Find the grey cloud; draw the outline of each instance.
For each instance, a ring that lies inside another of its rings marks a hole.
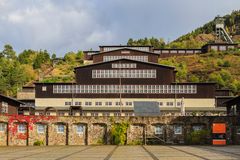
[[[60,56],[69,51],[83,50],[92,48],[97,49],[98,45],[111,44],[125,44],[129,38],[141,38],[154,36],[172,40],[185,33],[189,32],[195,28],[214,18],[218,14],[223,15],[240,6],[240,0],[200,0],[119,0],[33,0],[0,0],[0,48],[7,43],[11,43],[18,52],[28,48],[35,49],[45,49],[56,53]]]

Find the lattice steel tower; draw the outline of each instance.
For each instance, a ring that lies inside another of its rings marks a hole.
[[[215,21],[215,28],[217,39],[218,40],[223,40],[228,43],[233,43],[233,41],[226,31],[225,29],[225,25],[224,23],[225,19],[223,17],[217,16],[219,17],[216,17],[214,21]]]

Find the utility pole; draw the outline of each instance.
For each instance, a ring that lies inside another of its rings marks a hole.
[[[185,110],[184,97],[182,97],[181,106],[181,115],[184,116],[185,116]]]
[[[122,80],[121,77],[122,79],[121,67],[121,63],[119,60],[119,91],[120,105],[120,116],[122,116]]]

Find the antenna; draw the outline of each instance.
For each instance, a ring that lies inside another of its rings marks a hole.
[[[219,41],[223,41],[222,40],[228,43],[232,44],[233,42],[233,41],[226,31],[225,28],[225,18],[223,17],[217,16],[214,21],[215,23],[215,32],[217,39],[215,40]]]

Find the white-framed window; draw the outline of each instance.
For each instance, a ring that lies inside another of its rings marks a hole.
[[[219,50],[222,51],[226,51],[227,49],[227,47],[225,46],[219,46]]]
[[[102,115],[105,116],[110,116],[110,113],[108,112],[103,112]]]
[[[42,86],[42,91],[47,91],[47,87],[46,86]]]
[[[211,46],[211,50],[217,51],[218,50],[218,46]]]
[[[115,115],[113,116],[121,116],[121,113],[117,112],[113,114]]]
[[[92,102],[85,102],[85,106],[91,106],[92,104]]]
[[[18,133],[26,133],[26,125],[24,124],[18,124]]]
[[[136,63],[113,63],[112,66],[112,68],[136,68]]]
[[[63,111],[59,111],[58,114],[60,116],[65,116],[65,112]]]
[[[2,100],[2,104],[1,113],[8,113],[8,103],[3,101]]]
[[[174,125],[174,134],[182,134],[182,125]]]
[[[37,132],[40,133],[40,134],[45,132],[45,125],[43,124],[37,124]]]
[[[126,106],[132,106],[132,102],[126,102]]]
[[[92,70],[92,78],[156,78],[156,70],[152,69],[134,70],[136,69],[128,70],[124,69],[120,70],[113,69],[111,70]]]
[[[64,133],[65,126],[62,124],[58,124],[57,127],[57,133]]]
[[[5,132],[6,125],[4,123],[0,123],[0,132]]]
[[[77,125],[76,126],[76,132],[79,134],[83,134],[84,132],[84,125],[79,124]]]
[[[163,134],[163,125],[156,125],[155,128],[155,134]]]
[[[112,106],[112,102],[105,102],[105,105],[108,106]]]
[[[95,102],[95,106],[102,106],[102,102]]]
[[[203,129],[203,126],[201,125],[193,125],[192,127],[193,131],[199,131]]]
[[[124,59],[122,58],[126,59],[135,60],[139,61],[148,62],[148,56],[103,56],[103,60],[104,62],[109,61],[117,60],[120,59]]]
[[[163,106],[163,102],[159,102],[159,104],[158,102],[159,106]]]
[[[179,106],[181,106],[181,102],[177,102],[177,106],[181,107]]]
[[[53,88],[53,93],[58,94],[66,93],[70,94],[71,90],[69,89],[73,89],[74,93],[86,94],[99,93],[117,93],[138,94],[147,94],[145,93],[154,94],[180,94],[178,93],[185,94],[196,94],[197,92],[197,85],[121,85],[121,87],[118,85],[75,85],[75,87],[71,88],[71,86],[69,85],[54,85]],[[141,74],[146,77],[152,77],[150,76],[152,75],[147,72],[140,70],[142,71],[136,71],[131,70],[131,72],[127,73],[125,73],[121,72],[122,75],[130,77],[139,78],[140,73]],[[111,71],[112,72],[107,72],[107,77],[111,74],[113,74],[116,79],[118,75]],[[101,74],[105,74],[103,71],[95,70]],[[71,102],[67,102],[66,105],[71,105]],[[68,90],[65,89],[68,88]]]
[[[173,106],[173,102],[167,102],[167,104],[166,102],[167,106]]]
[[[65,106],[66,104],[67,106],[72,104],[70,103],[72,102],[65,102]]]
[[[120,105],[121,102],[115,102],[116,107],[117,106],[121,106]]]
[[[81,106],[81,102],[75,102],[75,106]]]
[[[98,116],[98,113],[93,112],[92,111],[91,116]]]

